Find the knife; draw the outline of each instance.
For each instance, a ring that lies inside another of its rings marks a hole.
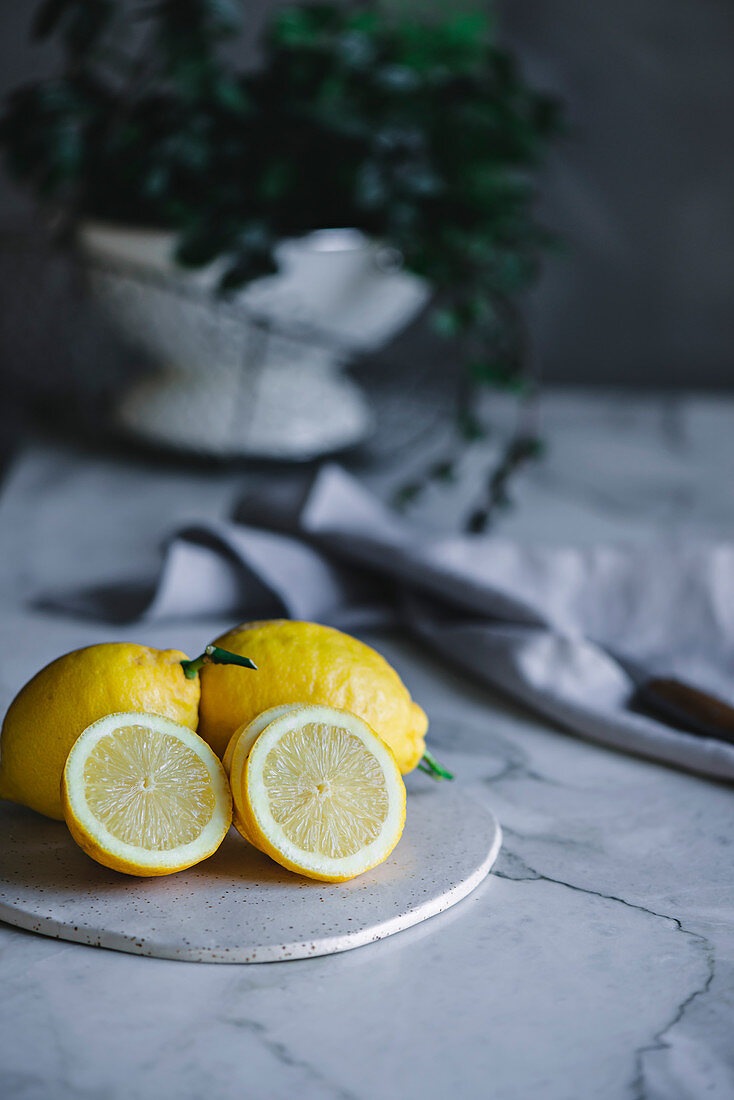
[[[680,679],[652,674],[641,665],[617,653],[607,650],[629,676],[636,688],[629,704],[632,709],[649,714],[682,731],[734,744],[734,708],[716,696],[693,686]]]

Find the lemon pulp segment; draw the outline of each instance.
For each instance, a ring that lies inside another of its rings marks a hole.
[[[195,753],[178,739],[138,724],[116,729],[99,740],[88,756],[84,766],[85,797],[89,809],[111,834],[124,843],[160,851],[168,850],[190,842],[198,836],[213,814],[215,801],[207,769]]]
[[[387,817],[388,799],[382,770],[376,758],[358,738],[344,729],[313,722],[287,733],[268,753],[263,771],[263,780],[273,817],[294,844],[308,851],[333,858],[352,855],[377,837]]]

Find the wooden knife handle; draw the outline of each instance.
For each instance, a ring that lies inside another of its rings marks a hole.
[[[725,741],[734,744],[734,708],[717,697],[692,687],[684,682],[667,678],[652,678],[639,685],[633,698],[633,705],[636,709],[648,712],[664,720],[667,724],[688,732]]]

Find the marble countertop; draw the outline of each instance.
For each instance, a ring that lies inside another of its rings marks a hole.
[[[190,964],[143,958],[48,939],[1,924],[0,1095],[9,1100],[133,1100],[137,1098],[311,1100],[443,1100],[448,1096],[502,1100],[693,1100],[734,1096],[734,793],[730,787],[601,748],[552,727],[439,663],[399,636],[364,635],[393,661],[429,714],[434,749],[456,771],[457,783],[497,813],[506,839],[494,873],[467,899],[445,913],[380,943],[328,958],[251,966]],[[30,673],[65,649],[117,637],[194,650],[226,623],[206,621],[113,628],[44,613],[37,601],[50,588],[154,571],[161,537],[183,520],[228,513],[247,479],[243,473],[189,472],[112,457],[92,457],[40,442],[17,459],[0,500],[0,704],[4,708]],[[544,417],[550,457],[522,481],[518,509],[502,522],[507,537],[585,541],[701,534],[730,539],[734,534],[734,402],[721,398],[669,398],[571,394],[547,398]],[[458,489],[430,494],[423,508],[451,523],[468,501],[482,455],[470,453]]]

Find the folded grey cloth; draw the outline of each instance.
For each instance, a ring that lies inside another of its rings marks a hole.
[[[678,731],[628,708],[635,685],[609,651],[620,653],[661,673],[679,675],[734,702],[734,545],[581,548],[516,544],[491,536],[433,535],[396,516],[339,466],[323,467],[306,493],[288,500],[266,493],[243,504],[240,523],[209,523],[182,529],[169,544],[162,572],[150,595],[118,591],[95,592],[62,601],[66,610],[155,618],[227,615],[257,618],[275,615],[324,622],[346,629],[400,623],[437,652],[568,729],[611,746],[721,778],[734,779],[734,745]]]

